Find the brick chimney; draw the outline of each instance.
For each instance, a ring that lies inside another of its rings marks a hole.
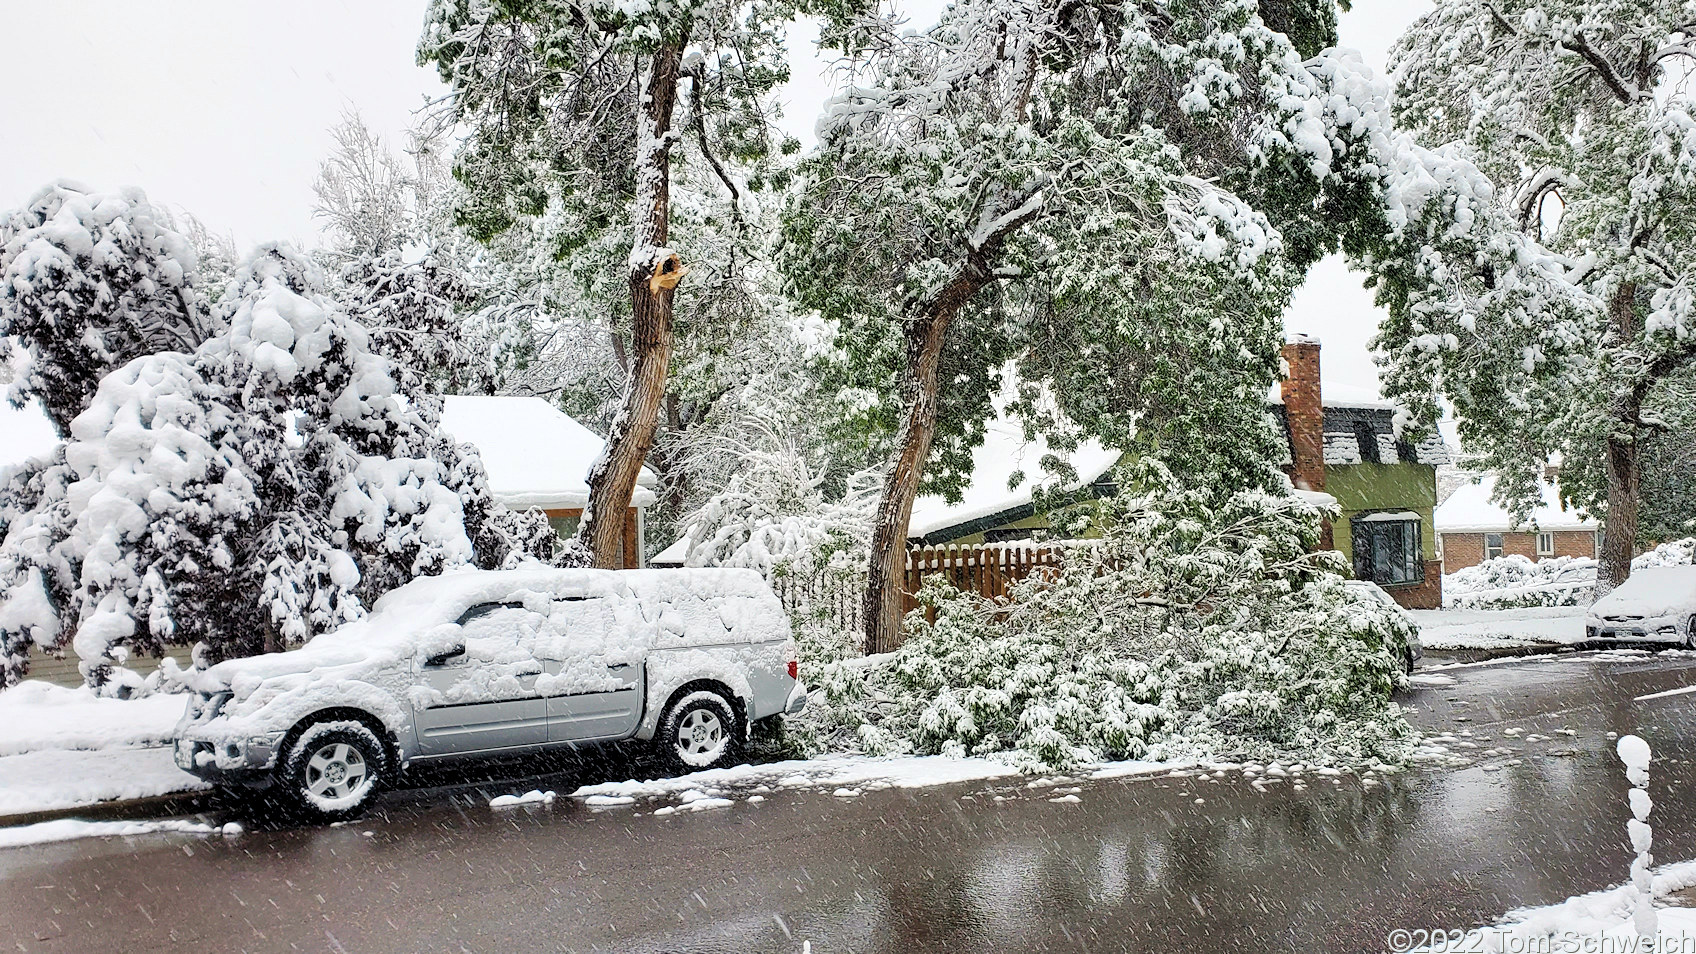
[[[1324,414],[1321,388],[1319,340],[1305,335],[1293,335],[1283,345],[1282,354],[1287,370],[1281,389],[1291,437],[1291,463],[1289,476],[1297,489],[1323,492],[1325,488],[1323,425]]]

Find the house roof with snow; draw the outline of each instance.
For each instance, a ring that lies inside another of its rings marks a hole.
[[[587,475],[606,444],[602,438],[542,398],[514,396],[447,396],[445,400],[441,426],[458,440],[476,444],[487,470],[491,492],[502,503],[511,508],[574,509],[585,507],[588,497]],[[632,497],[632,505],[643,508],[655,501],[656,476],[644,466]]]
[[[923,495],[915,501],[908,529],[909,540],[951,539],[1033,514],[1033,495],[1038,488],[1048,488],[1052,479],[1043,468],[1041,459],[1051,451],[1042,436],[1027,442],[1021,422],[1000,415],[986,425],[984,442],[973,451],[973,473],[958,503],[948,503],[941,495]],[[1077,473],[1077,479],[1062,489],[1071,493],[1091,486],[1106,475],[1121,455],[1092,438],[1066,457]],[[1016,473],[1022,477],[1017,483],[1009,484]]]
[[[1366,463],[1414,463],[1436,466],[1451,463],[1452,454],[1439,429],[1434,429],[1417,443],[1400,440],[1395,424],[1396,404],[1381,398],[1372,390],[1349,385],[1322,382],[1324,463],[1330,467]],[[1268,399],[1288,438],[1288,420],[1283,403],[1281,384],[1274,384]]]
[[[1434,522],[1438,533],[1461,532],[1506,532],[1536,529],[1542,531],[1571,530],[1594,530],[1600,527],[1599,522],[1580,516],[1576,511],[1561,507],[1557,487],[1548,483],[1542,483],[1542,502],[1532,513],[1527,523],[1516,523],[1507,509],[1492,500],[1497,479],[1492,475],[1486,475],[1456,490],[1434,511]]]

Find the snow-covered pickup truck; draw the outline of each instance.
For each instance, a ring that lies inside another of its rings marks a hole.
[[[220,785],[266,787],[304,814],[326,820],[352,817],[365,808],[377,790],[411,763],[468,756],[507,755],[628,739],[653,740],[677,770],[719,767],[737,758],[752,722],[800,711],[807,699],[787,616],[762,578],[754,571],[706,569],[627,571],[541,569],[468,571],[416,580],[381,597],[369,615],[291,651],[223,662],[193,676],[197,693],[176,730],[175,758],[183,769]]]

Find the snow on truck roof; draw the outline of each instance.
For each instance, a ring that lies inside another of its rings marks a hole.
[[[1561,506],[1558,488],[1546,482],[1542,484],[1542,502],[1532,512],[1525,523],[1516,523],[1507,509],[1492,500],[1496,485],[1496,476],[1487,475],[1457,489],[1435,510],[1434,519],[1437,532],[1504,532],[1536,529],[1542,531],[1599,529],[1599,523]]]
[[[466,611],[481,604],[579,598],[607,598],[626,605],[636,604],[643,621],[658,624],[659,630],[693,635],[716,624],[720,636],[733,620],[725,616],[726,600],[742,604],[732,612],[736,623],[754,641],[787,637],[787,619],[769,587],[756,571],[745,569],[611,570],[538,567],[491,571],[467,569],[416,579],[381,596],[367,616],[309,640],[304,646],[285,652],[225,661],[206,670],[204,684],[213,687],[240,677],[260,678],[323,670],[350,674],[406,659],[421,648],[441,642],[440,627],[455,623]],[[634,618],[623,616],[619,633],[605,634],[613,642],[640,642],[652,627],[640,627]],[[768,602],[770,611],[751,618],[747,601]]]
[[[605,440],[542,398],[515,396],[446,396],[441,426],[458,440],[476,445],[484,462],[491,491],[497,500],[511,508],[582,508],[588,501],[588,473],[603,451]],[[655,501],[656,476],[644,466],[631,500],[633,506],[644,507]]]

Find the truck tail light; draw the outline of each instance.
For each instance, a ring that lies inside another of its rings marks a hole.
[[[790,678],[798,680],[798,661],[793,659],[787,662],[787,670]]]

